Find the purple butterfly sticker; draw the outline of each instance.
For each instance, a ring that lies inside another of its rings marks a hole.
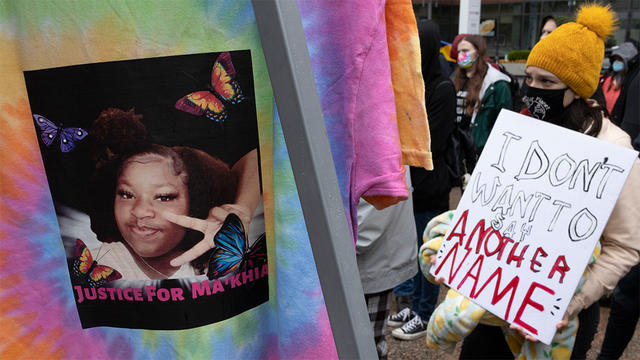
[[[59,137],[60,147],[61,151],[66,153],[72,151],[75,147],[75,143],[82,140],[88,135],[87,131],[81,128],[73,128],[75,127],[64,128],[57,125],[43,116],[36,114],[32,114],[36,122],[41,131],[40,137],[44,144],[48,147],[53,144],[57,137]]]

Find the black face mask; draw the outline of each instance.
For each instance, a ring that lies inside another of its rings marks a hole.
[[[522,99],[528,109],[531,116],[541,120],[560,125],[564,122],[563,115],[566,109],[563,104],[565,92],[568,88],[548,90],[530,87],[525,83],[522,84],[521,91]]]

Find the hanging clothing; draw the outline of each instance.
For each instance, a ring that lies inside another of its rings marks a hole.
[[[405,184],[400,141],[396,116],[396,105],[392,87],[384,0],[363,0],[327,2],[320,0],[299,0],[299,5],[306,39],[336,171],[344,208],[352,233],[354,244],[357,236],[357,205],[361,197],[380,209],[406,199],[409,194]],[[356,16],[345,16],[345,14],[359,14]]]
[[[415,259],[417,255],[417,248],[415,238],[416,228],[413,216],[413,208],[411,200],[401,202],[382,210],[377,210],[370,204],[362,199],[358,206],[358,239],[356,243],[357,262],[362,285],[365,294],[371,294],[389,290],[406,280],[412,277],[419,271]],[[409,188],[411,185],[411,180],[407,170],[406,179]]]
[[[429,125],[425,108],[425,90],[421,65],[420,42],[413,6],[411,0],[387,0],[385,7],[385,17],[387,25],[387,39],[389,50],[392,79],[402,154],[404,164],[431,170],[433,166],[431,157]]]

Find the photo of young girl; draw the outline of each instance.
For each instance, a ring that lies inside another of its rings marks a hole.
[[[112,160],[102,160],[90,184],[90,192],[94,194],[103,193],[94,204],[90,214],[92,228],[103,245],[91,253],[102,254],[100,263],[116,269],[126,280],[154,280],[191,277],[204,274],[210,254],[206,253],[188,263],[175,267],[169,262],[195,245],[204,235],[168,221],[163,214],[168,213],[206,219],[210,210],[220,205],[232,203],[236,197],[237,180],[227,164],[200,150],[181,146],[169,147],[152,143],[136,136],[129,138],[120,137],[121,143],[127,145],[117,148],[115,144],[97,147],[108,152]],[[127,129],[143,129],[144,125],[139,120],[142,116],[129,111],[114,108],[103,111],[94,123],[90,132],[96,139],[107,138],[112,126],[128,134],[136,133]],[[103,154],[96,154],[97,159]]]
[[[97,63],[24,72],[36,132],[69,269],[70,284],[83,327],[108,326],[147,329],[187,329],[223,320],[268,301],[268,273],[256,108],[250,51],[238,51],[197,54]]]

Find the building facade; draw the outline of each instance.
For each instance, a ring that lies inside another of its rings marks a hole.
[[[488,50],[488,55],[494,58],[503,58],[510,50],[531,49],[538,39],[542,25],[540,23],[545,16],[552,15],[562,22],[573,21],[572,17],[575,12],[584,1],[571,0],[555,1],[528,0],[524,1],[502,0],[482,0],[481,11],[481,22],[493,20],[495,24],[494,29],[486,35]],[[459,0],[413,0],[414,8],[417,19],[425,19],[430,18],[440,25],[442,41],[451,42],[458,32],[459,12]],[[619,44],[629,39],[640,40],[640,0],[615,0],[606,2],[611,4],[614,11],[618,14],[619,26],[612,38],[607,42],[607,46]]]

